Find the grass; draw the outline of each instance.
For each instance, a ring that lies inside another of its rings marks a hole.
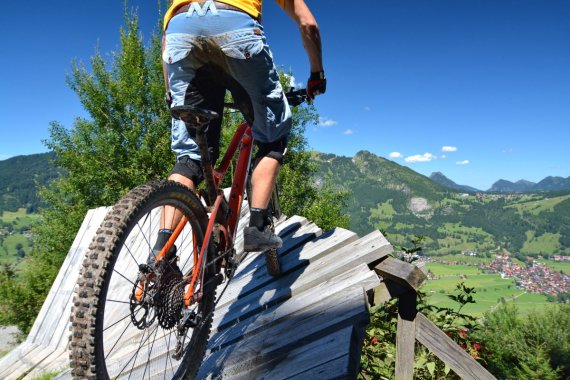
[[[505,207],[509,207],[516,208],[518,213],[522,215],[526,212],[530,213],[534,215],[538,215],[544,211],[553,211],[554,207],[561,202],[566,200],[570,198],[570,195],[561,196],[552,198],[547,198],[535,200],[525,201],[511,205]]]
[[[35,222],[39,219],[40,215],[38,214],[27,214],[25,208],[20,208],[17,212],[3,211],[2,216],[0,216],[0,222],[7,223],[12,223],[15,230],[19,229],[23,227],[29,227]]]
[[[391,201],[388,201],[381,204],[380,204],[375,208],[370,209],[370,218],[372,218],[380,220],[391,220],[392,218],[396,213],[392,205]]]
[[[535,236],[534,231],[526,231],[526,241],[521,249],[521,253],[532,254],[542,254],[557,251],[560,247],[559,239],[561,238],[559,233],[554,234],[552,233],[545,233],[539,236]]]
[[[427,268],[437,275],[442,276],[438,279],[428,281],[423,289],[429,295],[428,302],[434,306],[457,308],[458,304],[451,300],[447,296],[455,293],[456,285],[463,280],[467,286],[474,287],[476,292],[474,296],[476,303],[466,305],[462,312],[477,317],[482,317],[486,312],[491,311],[502,302],[515,302],[523,316],[533,310],[544,307],[547,302],[546,296],[537,294],[529,294],[522,290],[516,288],[514,279],[503,279],[497,274],[483,274],[475,267],[463,265],[447,265],[435,263],[428,263]]]
[[[51,371],[43,373],[33,378],[33,380],[48,380],[52,379],[63,372],[63,370],[59,370],[57,371]]]
[[[17,246],[21,244],[26,255],[32,254],[31,253],[30,239],[23,234],[18,232],[29,230],[32,225],[39,220],[39,214],[27,214],[25,209],[21,208],[17,212],[3,211],[2,215],[0,218],[0,230],[7,234],[7,229],[1,227],[9,223],[14,233],[10,235],[6,234],[0,241],[0,264],[11,263],[15,263],[18,261],[17,250]]]
[[[543,259],[538,259],[538,261],[547,265],[551,268],[556,271],[562,271],[567,274],[570,274],[570,263],[569,261],[563,262],[559,262],[551,260]]]
[[[465,276],[471,276],[480,274],[480,270],[476,267],[472,266],[458,264],[454,265],[435,263],[430,263],[426,266],[437,276],[447,277],[450,276],[456,277]]]
[[[489,263],[494,259],[480,256],[468,256],[462,255],[456,254],[458,255],[445,255],[434,257],[439,261],[451,261],[456,262],[460,264],[470,264],[472,265]],[[431,263],[434,264],[436,263]]]

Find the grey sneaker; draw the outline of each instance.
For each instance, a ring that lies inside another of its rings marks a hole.
[[[282,247],[282,239],[276,235],[267,227],[263,231],[259,231],[258,228],[253,226],[254,227],[246,227],[244,230],[244,251],[251,252],[261,251],[269,249],[276,249]]]

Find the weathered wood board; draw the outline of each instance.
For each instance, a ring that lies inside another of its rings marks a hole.
[[[249,212],[244,206],[235,246],[244,259],[217,305],[208,353],[200,373],[201,378],[305,378],[313,376],[322,379],[351,377],[356,372],[363,332],[368,320],[366,292],[380,284],[379,276],[368,266],[391,253],[392,247],[380,233],[376,232],[359,239],[353,232],[339,228],[324,232],[315,224],[300,216],[283,218],[276,223],[276,231],[283,239],[285,245],[278,251],[282,267],[282,276],[273,279],[267,272],[262,253],[243,254],[243,227],[248,224]],[[27,340],[0,360],[0,379],[31,379],[46,371],[59,370],[67,366],[67,345],[69,330],[69,316],[73,291],[85,253],[98,227],[109,208],[89,210]],[[64,370],[57,379],[70,379],[70,370]],[[245,360],[252,366],[242,366],[246,353],[257,353]],[[164,355],[159,354],[151,360],[164,360]],[[152,374],[161,379],[163,374]],[[133,349],[125,346],[125,352]]]

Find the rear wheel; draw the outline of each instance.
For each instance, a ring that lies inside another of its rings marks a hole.
[[[188,308],[184,306],[184,294],[187,286],[182,278],[194,270],[194,257],[201,249],[208,220],[206,212],[200,202],[191,190],[177,183],[166,181],[156,181],[136,188],[126,195],[107,215],[91,244],[85,258],[73,301],[70,340],[72,374],[75,378],[104,379],[150,379],[193,378],[200,366],[209,336],[214,306],[215,291],[207,291]],[[162,212],[168,206],[176,208],[188,221],[175,242],[178,258],[156,263],[150,267],[145,265],[155,242]],[[203,278],[199,279],[196,289],[204,291],[204,285],[216,275],[215,265],[206,265]],[[206,259],[209,263],[213,262],[215,250],[210,243]]]

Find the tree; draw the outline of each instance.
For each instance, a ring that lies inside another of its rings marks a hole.
[[[91,71],[81,63],[73,62],[71,75],[67,78],[69,85],[78,95],[83,106],[90,115],[89,119],[77,118],[71,130],[55,122],[50,126],[50,138],[45,144],[56,153],[55,163],[66,173],[39,191],[46,205],[41,211],[41,221],[34,231],[37,236],[34,254],[27,261],[18,277],[10,280],[12,288],[6,293],[9,298],[0,300],[0,313],[4,314],[4,319],[18,324],[24,332],[28,332],[34,318],[19,318],[14,300],[25,299],[28,313],[35,317],[70,247],[87,210],[96,207],[113,204],[130,189],[151,179],[165,177],[172,166],[174,157],[170,149],[168,128],[170,117],[163,101],[164,89],[160,59],[160,47],[159,26],[146,46],[139,31],[137,16],[125,14],[125,27],[120,30],[120,48],[108,62],[98,50],[91,60]]]
[[[498,379],[567,379],[570,375],[570,328],[570,305],[554,305],[539,311],[534,311],[522,318],[516,307],[509,302],[500,306],[496,311],[486,314],[477,338],[484,343],[486,349],[482,352],[482,358],[488,368]]]
[[[27,333],[33,322],[33,317],[19,320],[14,300],[26,298],[29,315],[36,316],[86,213],[91,208],[114,205],[129,189],[153,179],[166,177],[174,162],[174,156],[170,149],[170,116],[163,100],[164,88],[160,55],[160,27],[154,34],[146,46],[139,30],[137,16],[125,14],[125,26],[120,32],[120,48],[108,62],[98,50],[92,58],[90,71],[81,63],[74,62],[68,84],[78,95],[90,118],[77,118],[71,130],[56,122],[51,124],[50,137],[45,143],[56,155],[55,164],[66,173],[40,190],[41,196],[46,206],[41,209],[41,221],[34,231],[37,236],[35,249],[18,277],[6,282],[12,287],[4,292],[10,299],[0,299],[0,313],[6,312],[4,320],[16,323]],[[315,109],[310,106],[294,109],[295,123],[285,164],[281,175],[284,212],[289,215],[298,214],[307,216],[326,229],[335,225],[335,221],[346,227],[346,219],[340,211],[345,196],[328,185],[319,190],[312,185],[315,168],[310,159],[303,133],[307,124],[318,119]],[[226,136],[239,117],[235,115],[225,120]]]

